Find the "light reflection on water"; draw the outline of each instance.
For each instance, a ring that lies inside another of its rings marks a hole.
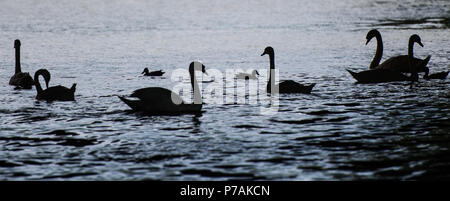
[[[432,56],[429,66],[432,73],[448,70],[450,50],[448,23],[450,6],[447,1],[380,1],[376,2],[344,1],[258,1],[234,2],[184,1],[167,3],[163,1],[99,1],[46,1],[33,6],[21,1],[1,1],[0,8],[3,19],[0,24],[0,114],[0,178],[6,180],[142,180],[217,180],[240,179],[283,180],[422,179],[448,178],[449,174],[449,80],[421,81],[416,88],[411,89],[404,83],[358,85],[344,69],[359,71],[367,69],[375,50],[375,43],[364,46],[366,31],[377,27],[382,34],[385,49],[383,60],[393,55],[406,54],[408,36],[417,32],[426,47],[414,49],[417,57]],[[209,68],[224,71],[229,68],[253,69],[268,68],[268,58],[260,56],[265,46],[275,47],[276,63],[281,79],[292,79],[304,83],[317,83],[311,95],[283,95],[280,99],[280,110],[276,115],[264,116],[259,113],[260,105],[221,105],[205,104],[201,115],[164,116],[147,116],[133,112],[115,96],[129,94],[136,89],[149,86],[170,88],[174,85],[169,76],[172,70],[188,67],[190,61],[200,59]],[[35,101],[35,90],[16,91],[7,83],[13,72],[14,53],[13,42],[17,37],[22,40],[22,69],[33,73],[40,68],[47,68],[52,74],[50,85],[70,86],[77,82],[76,102],[50,103]],[[162,69],[167,72],[165,78],[151,78],[139,76],[145,66],[152,70]]]

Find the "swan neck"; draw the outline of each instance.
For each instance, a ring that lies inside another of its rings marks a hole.
[[[42,75],[38,72],[36,72],[34,76],[34,81],[35,87],[37,91],[37,95],[38,94],[42,93],[43,89],[42,88],[39,81],[39,75]]]
[[[411,60],[413,57],[413,50],[414,42],[412,41],[410,41],[408,45],[408,56]]]
[[[270,53],[272,54],[269,54],[270,64],[270,69],[275,69],[275,64],[274,53]]]
[[[414,67],[413,64],[413,57],[414,59],[413,53],[413,49],[414,43],[413,41],[409,41],[408,48],[408,62],[412,73],[414,69],[415,70],[413,67]]]
[[[20,55],[20,46],[19,46],[15,48],[15,74],[20,73],[21,71]]]
[[[274,74],[275,70],[275,64],[274,57],[274,53],[271,53],[270,55],[269,53],[270,63],[269,80],[267,84],[266,90],[270,93],[271,91],[272,85],[273,87],[275,83],[273,82],[276,80],[272,79],[272,75]]]
[[[199,88],[198,83],[195,76],[195,70],[190,70],[191,85],[193,90],[194,98],[194,104],[202,104],[202,100]]]
[[[418,76],[417,70],[415,66],[413,64],[413,51],[414,41],[411,41],[410,39],[408,46],[408,62],[411,74],[411,88],[415,80],[417,80]]]
[[[382,58],[383,52],[383,44],[382,40],[381,35],[377,34],[376,37],[377,43],[377,47],[375,55],[370,65],[370,69],[374,69],[377,65],[378,66]]]

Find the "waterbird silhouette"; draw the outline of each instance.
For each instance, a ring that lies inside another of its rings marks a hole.
[[[140,111],[145,112],[149,114],[160,115],[176,115],[188,113],[197,113],[201,112],[202,107],[203,103],[199,87],[197,81],[195,77],[195,71],[199,70],[206,74],[205,66],[199,62],[191,62],[189,66],[189,71],[190,75],[191,85],[194,95],[194,103],[187,103],[177,94],[167,89],[159,87],[150,87],[139,89],[134,91],[130,96],[131,97],[137,98],[137,100],[128,99],[122,96],[118,97],[131,108],[135,111]]]
[[[14,42],[15,54],[15,73],[11,78],[9,82],[9,84],[23,89],[31,89],[34,84],[33,80],[28,72],[21,72],[20,52],[21,42],[17,38]]]
[[[166,72],[161,71],[163,70],[154,71],[150,72],[148,68],[144,68],[144,71],[140,74],[143,74],[145,76],[161,76]]]
[[[431,79],[446,79],[447,75],[448,77],[449,71],[443,71],[445,72],[441,72],[428,75],[429,74],[424,75],[424,77],[423,78],[428,80]]]
[[[374,69],[378,68],[385,69],[402,72],[406,73],[410,73],[409,64],[409,59],[408,55],[401,55],[392,57],[388,59],[381,64],[379,64],[381,60],[383,53],[383,44],[381,35],[379,31],[374,28],[367,33],[366,38],[366,46],[370,42],[372,38],[376,38],[377,42],[377,47],[375,55],[368,69]],[[417,66],[416,68],[418,72],[424,72],[426,73],[430,70],[426,66],[431,58],[430,54],[426,59],[422,60],[423,59],[413,58],[413,65]]]
[[[48,87],[48,86],[51,76],[48,70],[44,69],[39,69],[39,70],[35,72],[34,78],[35,82],[35,87],[37,91],[37,94],[36,99],[40,100],[53,101],[73,101],[75,100],[74,95],[74,93],[76,89],[76,83],[74,83],[70,89],[66,87],[60,85],[51,87]],[[47,89],[43,90],[39,82],[39,77],[41,74],[44,78],[46,85]]]
[[[420,37],[415,34],[410,37],[408,45],[408,62],[406,67],[409,68],[409,72],[411,72],[411,76],[409,77],[401,73],[401,71],[397,71],[385,68],[377,68],[364,71],[357,73],[347,69],[348,72],[360,83],[381,83],[385,82],[404,81],[413,81],[418,79],[417,74],[418,68],[421,66],[413,66],[414,61],[413,52],[413,47],[414,43],[418,43],[419,45],[423,47]]]
[[[267,46],[261,56],[263,56],[267,54],[269,55],[270,65],[270,71],[269,80],[266,87],[267,93],[272,93],[273,89],[272,88],[278,89],[278,93],[303,93],[307,94],[311,93],[312,89],[315,85],[315,83],[308,85],[303,85],[292,80],[288,80],[282,81],[277,85],[275,85],[275,80],[276,79],[272,78],[272,74],[274,74],[275,65],[274,54],[274,50],[271,46]],[[273,93],[277,93],[276,91]]]
[[[235,77],[239,79],[257,79],[257,75],[259,75],[258,71],[257,70],[253,70],[251,74],[247,73],[240,73],[236,74],[236,76]]]

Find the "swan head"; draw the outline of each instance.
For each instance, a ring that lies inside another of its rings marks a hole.
[[[194,71],[195,70],[201,70],[202,72],[203,73],[207,75],[205,66],[201,63],[197,61],[193,61],[195,62],[191,62],[189,68],[189,70],[192,74]]]
[[[268,46],[269,47],[266,47],[264,51],[261,55],[262,56],[264,56],[266,54],[273,55],[274,53],[274,49],[272,47]]]
[[[370,41],[371,39],[380,35],[381,35],[379,31],[375,29],[370,30],[367,34],[366,37],[367,42],[366,40],[366,46]]]
[[[419,37],[417,34],[413,34],[413,36],[412,34],[409,40],[410,43],[415,43],[413,42],[417,43],[422,47],[424,46],[421,41],[420,35]]]
[[[143,72],[141,74],[149,73],[149,72],[148,68],[144,68]]]
[[[21,45],[21,43],[19,39],[16,39],[14,42],[14,48],[19,48]]]
[[[254,75],[258,75],[259,77],[259,74],[257,70],[253,70],[252,74]]]
[[[38,78],[36,76],[41,75],[43,76],[46,84],[47,89],[48,87],[48,85],[51,78],[51,76],[48,70],[44,69],[38,69],[40,70],[36,71],[35,76],[35,78]],[[39,82],[37,81],[39,80],[35,79],[35,82]]]

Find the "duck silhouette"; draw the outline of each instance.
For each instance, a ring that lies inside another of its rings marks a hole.
[[[148,68],[144,68],[144,71],[140,74],[143,74],[145,76],[161,76],[166,72],[161,71],[163,70],[155,71],[150,72]]]
[[[257,79],[257,77],[259,74],[257,70],[253,70],[251,74],[247,73],[240,73],[236,74],[236,78],[241,79]]]
[[[447,75],[448,77],[449,71],[443,71],[445,72],[441,72],[428,75],[429,74],[425,74],[423,78],[428,80],[431,79],[446,79]]]

